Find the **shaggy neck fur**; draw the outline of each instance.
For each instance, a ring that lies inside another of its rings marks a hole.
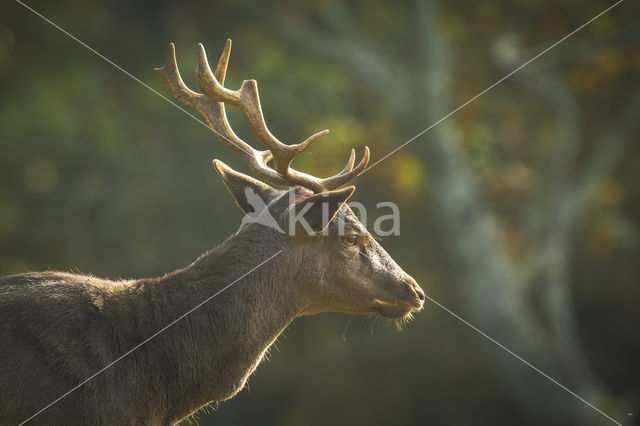
[[[286,265],[283,252],[235,283],[168,329],[146,345],[144,367],[148,371],[141,376],[151,378],[150,389],[155,389],[158,399],[176,406],[166,405],[168,418],[181,418],[212,401],[229,399],[242,389],[248,377],[256,368],[270,346],[291,321],[307,307],[306,300],[287,282],[294,279],[293,269]],[[157,279],[136,281],[132,286],[134,309],[137,313],[146,312],[140,323],[140,338],[151,335],[253,269],[278,251],[281,245],[279,240],[265,246],[264,232],[257,233],[247,229],[201,257],[188,267]],[[247,247],[272,247],[268,250],[247,251]]]

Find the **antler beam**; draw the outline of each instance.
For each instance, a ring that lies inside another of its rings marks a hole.
[[[182,102],[193,107],[200,112],[225,146],[229,147],[247,161],[255,175],[266,182],[285,186],[300,185],[316,192],[322,192],[340,187],[362,172],[368,163],[370,155],[368,147],[365,147],[364,156],[355,168],[355,152],[352,148],[349,160],[342,171],[332,177],[320,178],[296,170],[290,167],[294,158],[309,148],[321,137],[328,133],[326,129],[311,136],[301,143],[289,145],[282,143],[268,130],[261,108],[256,80],[245,80],[236,92],[223,87],[231,49],[231,40],[227,40],[225,47],[221,55],[214,74],[210,69],[203,44],[199,44],[199,59],[196,72],[199,88],[204,93],[198,93],[189,89],[182,80],[177,66],[174,43],[170,44],[167,63],[164,67],[154,70],[159,73],[174,96]],[[230,104],[240,109],[246,117],[255,136],[268,150],[258,151],[241,139],[233,132],[226,115],[225,104]],[[267,163],[273,159],[273,169]]]

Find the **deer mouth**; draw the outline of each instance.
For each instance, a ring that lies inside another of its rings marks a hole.
[[[423,305],[422,301],[417,300],[412,302],[398,301],[391,302],[382,300],[376,297],[373,301],[373,307],[377,314],[389,318],[402,318],[408,316],[410,313],[418,311],[422,309]]]

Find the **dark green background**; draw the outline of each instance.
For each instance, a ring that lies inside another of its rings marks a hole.
[[[384,238],[382,245],[436,299],[626,425],[638,418],[639,391],[640,213],[640,86],[639,5],[628,0],[356,180],[356,198],[374,212],[377,201],[393,201],[401,207],[401,236]],[[327,127],[333,132],[296,162],[298,168],[321,176],[341,169],[351,147],[371,147],[372,163],[612,4],[600,1],[467,1],[445,2],[337,1],[113,2],[32,0],[28,4],[161,93],[170,96],[152,69],[164,63],[168,42],[175,42],[183,79],[195,89],[196,42],[204,42],[213,63],[228,37],[234,42],[226,86],[235,89],[243,79],[257,78],[267,122],[276,136],[291,144]],[[236,230],[242,216],[210,165],[216,157],[246,172],[248,168],[205,128],[14,1],[0,4],[0,275],[47,269],[78,271],[112,278],[155,276],[187,264]],[[197,418],[201,424],[345,425],[422,424],[471,425],[608,424],[608,420],[430,302],[400,334],[384,319],[328,314],[299,319],[285,333],[242,393]],[[254,142],[240,113],[229,112],[238,134]]]

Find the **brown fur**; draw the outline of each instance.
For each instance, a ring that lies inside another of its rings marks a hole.
[[[187,267],[159,278],[125,281],[109,281],[89,276],[55,272],[28,273],[0,278],[0,424],[19,424],[84,380],[280,250],[280,254],[224,291],[204,305],[31,420],[30,424],[55,425],[83,424],[100,425],[171,425],[211,402],[230,398],[240,391],[270,346],[296,316],[321,312],[376,313],[391,317],[403,317],[422,306],[421,290],[374,240],[344,203],[353,189],[333,191],[335,210],[341,209],[348,231],[358,236],[358,247],[345,247],[337,231],[337,219],[330,224],[328,236],[299,235],[291,237],[256,223],[250,224]],[[248,186],[271,200],[269,207],[280,221],[286,221],[284,213],[290,208],[286,191],[278,191],[230,169],[219,170],[225,183],[240,205],[246,205],[242,190]],[[294,189],[299,204],[312,196],[300,189]]]

